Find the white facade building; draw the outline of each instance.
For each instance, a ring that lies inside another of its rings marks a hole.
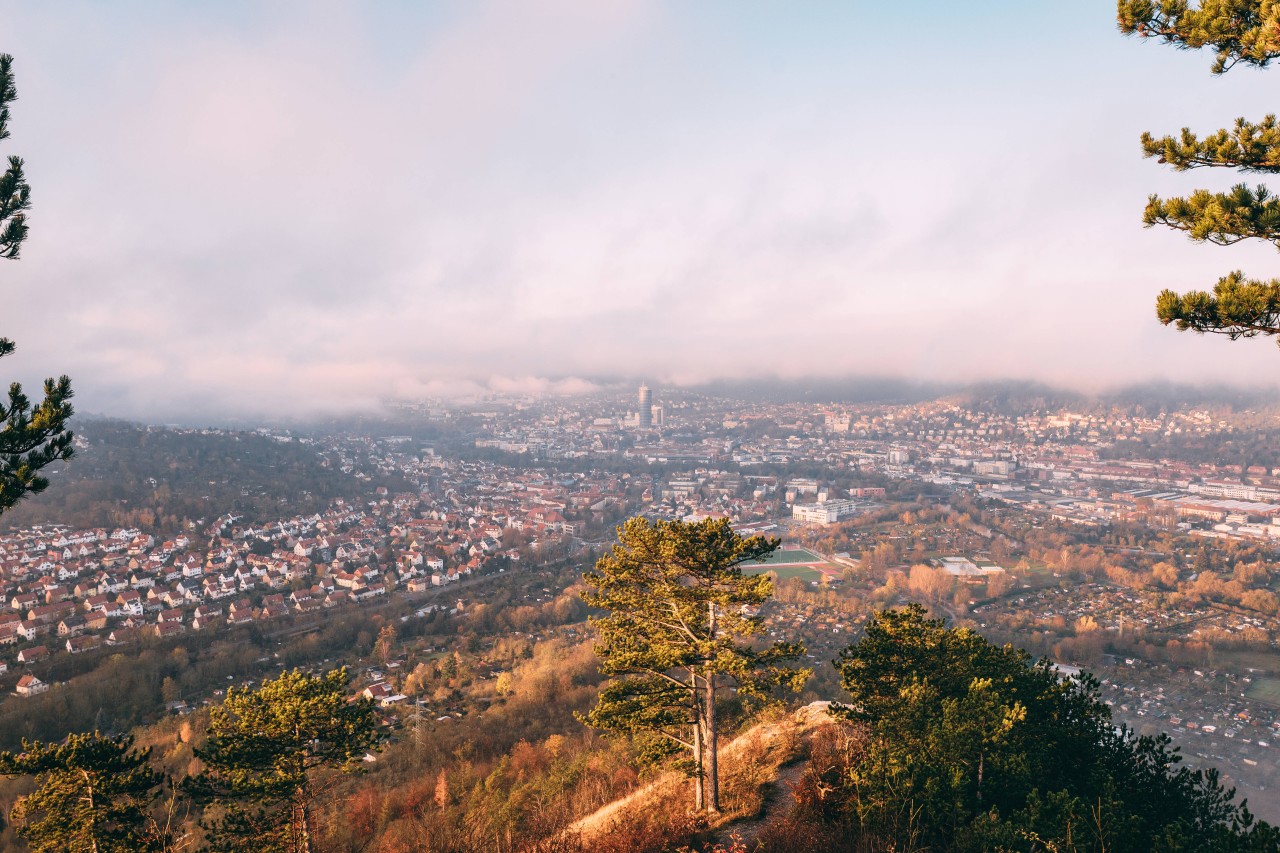
[[[830,500],[821,503],[805,504],[796,504],[793,508],[793,517],[801,522],[826,525],[845,520],[858,514],[860,504],[853,500]]]

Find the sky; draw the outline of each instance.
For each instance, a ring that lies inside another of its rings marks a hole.
[[[5,381],[71,374],[81,410],[144,419],[308,414],[373,408],[386,399],[497,392],[574,393],[612,376],[678,386],[718,379],[885,376],[931,381],[1033,379],[1090,390],[1155,379],[1273,387],[1280,363],[1275,343],[1174,333],[1153,319],[1156,292],[1208,287],[1233,268],[1264,279],[1278,275],[1280,256],[1270,244],[1216,247],[1140,225],[1145,198],[1240,183],[1236,173],[1175,173],[1139,155],[1140,132],[1208,131],[1271,110],[1280,70],[1209,74],[1212,56],[1119,36],[1107,0],[875,3],[616,0],[468,0],[464,2],[25,2],[0,0],[0,51],[13,54],[19,95],[0,154],[25,158],[34,203],[21,260],[0,264],[0,331],[20,348],[0,366]]]

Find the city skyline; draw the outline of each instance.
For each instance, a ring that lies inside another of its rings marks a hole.
[[[678,388],[718,380],[892,376],[910,382],[1037,380],[1093,391],[1146,380],[1272,387],[1280,353],[1265,341],[1234,343],[1165,330],[1153,320],[1157,291],[1206,287],[1231,268],[1269,279],[1278,259],[1270,246],[1215,248],[1140,226],[1145,196],[1228,186],[1237,176],[1177,175],[1139,156],[1138,134],[1214,129],[1265,112],[1268,73],[1241,69],[1213,79],[1207,52],[1177,52],[1118,35],[1111,3],[995,4],[964,10],[889,9],[858,3],[783,11],[764,5],[625,3],[491,3],[418,6],[204,4],[43,7],[4,4],[19,96],[1,153],[24,156],[33,188],[31,235],[19,262],[5,265],[5,294],[16,303],[65,305],[3,332],[19,345],[6,374],[31,385],[47,375],[71,374],[82,410],[144,418],[282,416],[371,409],[387,398],[590,391],[620,376]]]

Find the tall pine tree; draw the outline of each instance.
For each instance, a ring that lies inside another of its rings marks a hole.
[[[594,620],[603,672],[616,677],[602,689],[597,707],[583,718],[591,725],[606,730],[636,735],[647,757],[655,761],[686,754],[679,766],[695,778],[695,806],[719,812],[717,697],[732,684],[742,696],[763,696],[779,685],[797,690],[810,673],[791,664],[805,652],[800,644],[779,642],[762,647],[751,641],[763,632],[762,621],[751,610],[772,597],[772,580],[766,575],[745,576],[742,564],[769,556],[778,546],[778,540],[739,537],[726,519],[710,519],[699,523],[669,522],[632,518],[618,529],[619,541],[583,578],[588,588],[582,598],[590,605],[610,612]]]
[[[343,668],[314,677],[299,670],[288,671],[252,690],[229,690],[224,703],[211,709],[207,743],[196,754],[205,764],[204,772],[186,783],[197,799],[220,807],[221,815],[210,822],[210,838],[218,850],[263,853],[309,853],[313,849],[315,801],[327,788],[322,774],[358,770],[366,751],[375,748],[380,736],[373,703],[362,697],[350,701],[347,695],[348,671]]]
[[[162,779],[149,765],[150,750],[134,750],[131,736],[108,737],[96,734],[72,734],[62,744],[25,743],[22,753],[0,753],[0,775],[27,775],[35,778],[36,789],[16,802],[10,815],[33,853],[146,853],[165,849],[166,833],[148,816],[151,794]]]
[[[1272,0],[1203,0],[1194,6],[1186,0],[1118,0],[1118,25],[1123,34],[1156,39],[1183,49],[1211,48],[1216,54],[1211,73],[1222,74],[1239,64],[1263,69],[1280,55],[1280,4]],[[1196,190],[1190,196],[1164,199],[1152,194],[1142,217],[1147,226],[1161,225],[1187,233],[1195,241],[1227,245],[1248,239],[1262,239],[1280,247],[1280,203],[1265,186],[1240,183],[1227,192]],[[1225,334],[1232,339],[1280,334],[1280,279],[1253,279],[1236,270],[1220,278],[1211,291],[1197,290],[1180,294],[1167,289],[1159,294],[1156,305],[1159,322],[1195,332]],[[1238,118],[1233,127],[1221,129],[1202,138],[1186,127],[1177,135],[1156,136],[1145,132],[1140,140],[1144,156],[1153,157],[1179,171],[1201,168],[1233,168],[1245,173],[1280,173],[1280,129],[1274,114],[1257,123]]]
[[[6,403],[0,401],[0,515],[27,495],[40,492],[48,486],[48,480],[39,472],[54,461],[69,459],[73,453],[72,434],[66,427],[73,412],[70,402],[72,391],[69,378],[65,377],[45,380],[43,400],[34,407],[19,383],[11,383]],[[10,155],[7,168],[0,178],[0,259],[15,260],[28,233],[26,213],[30,206],[30,187],[25,178],[23,160]],[[8,139],[9,106],[17,97],[10,54],[2,54],[0,58],[0,140]],[[16,347],[10,339],[0,337],[0,359],[12,353]]]

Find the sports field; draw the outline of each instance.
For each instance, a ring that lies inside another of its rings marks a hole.
[[[759,565],[749,568],[744,568],[744,574],[751,575],[772,572],[779,580],[791,578],[799,578],[806,581],[820,581],[824,575],[817,569],[809,566],[770,566]]]
[[[1249,687],[1246,694],[1249,698],[1275,706],[1280,708],[1280,679],[1274,678],[1257,678]]]
[[[822,557],[807,549],[801,548],[780,548],[762,563],[757,564],[772,565],[800,565],[821,564],[826,562]]]
[[[779,579],[798,578],[808,581],[820,581],[824,575],[840,576],[842,569],[833,565],[816,553],[804,548],[784,548],[775,552],[765,561],[746,563],[743,567],[744,573],[749,575],[762,573],[768,571],[775,573]]]

